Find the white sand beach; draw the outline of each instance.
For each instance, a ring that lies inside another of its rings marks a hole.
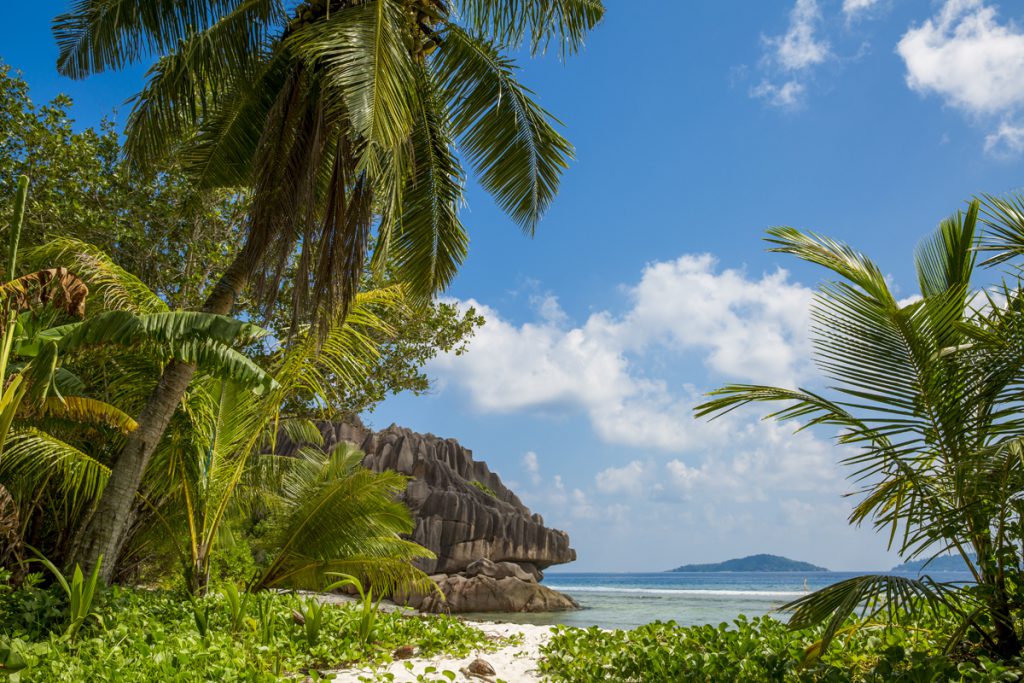
[[[495,652],[474,652],[465,657],[457,658],[442,656],[427,658],[414,657],[403,661],[395,661],[388,665],[377,669],[351,669],[332,672],[333,680],[342,683],[354,683],[379,680],[387,673],[393,674],[396,682],[415,682],[418,675],[425,674],[427,668],[434,667],[436,672],[428,676],[428,680],[444,680],[441,672],[448,670],[458,674],[456,680],[491,681],[502,680],[508,683],[529,683],[543,680],[536,669],[540,654],[540,647],[551,638],[551,626],[546,626],[484,622],[467,622],[479,628],[492,638],[505,638],[519,633],[522,639],[521,643],[503,648]],[[495,677],[478,677],[459,672],[479,657],[483,659],[492,666],[495,672]],[[406,661],[413,665],[410,671],[406,666]]]

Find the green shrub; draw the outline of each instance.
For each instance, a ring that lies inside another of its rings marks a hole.
[[[485,484],[481,482],[474,480],[467,482],[472,486],[478,489],[493,498],[497,498],[497,495],[495,491]]]
[[[413,645],[426,657],[444,653],[462,657],[476,650],[497,647],[481,631],[447,617],[415,617],[379,612],[372,640],[363,643],[352,624],[358,620],[359,607],[328,604],[311,611],[309,602],[288,594],[260,593],[247,600],[247,614],[219,592],[200,599],[204,636],[197,630],[196,611],[189,600],[173,592],[112,588],[96,598],[95,617],[83,623],[74,642],[60,636],[67,616],[59,592],[33,588],[0,592],[0,666],[8,660],[23,682],[46,682],[146,680],[166,682],[217,681],[263,683],[287,677],[315,677],[317,671],[390,662],[392,651],[402,645]],[[306,626],[316,610],[317,633],[312,637]],[[306,625],[296,623],[292,611],[306,614]],[[40,616],[40,596],[46,596]]]
[[[820,638],[821,630],[792,631],[784,624],[767,616],[751,619],[741,617],[730,624],[683,627],[673,622],[655,622],[630,631],[556,627],[551,642],[542,649],[541,672],[554,682],[579,683],[652,683],[664,681],[691,682],[730,681],[734,683],[928,683],[941,681],[1008,682],[1024,680],[1024,671],[1018,663],[996,664],[981,655],[961,650],[954,655],[943,654],[949,622],[939,615],[912,628],[888,627],[850,621],[829,652],[817,660],[806,657]]]

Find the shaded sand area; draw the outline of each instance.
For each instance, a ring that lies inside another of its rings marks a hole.
[[[543,680],[536,669],[540,656],[540,647],[551,638],[551,627],[538,625],[480,622],[466,622],[484,631],[490,639],[513,638],[516,642],[495,652],[474,652],[465,657],[457,658],[442,655],[425,659],[417,657],[402,661],[396,661],[376,669],[367,668],[332,671],[327,675],[334,676],[332,680],[344,683],[356,683],[360,681],[392,680],[403,683],[417,681],[417,676],[424,675],[429,680],[445,680],[442,672],[447,670],[457,674],[456,681],[495,681],[500,679],[509,683],[531,683]],[[496,675],[488,677],[480,677],[460,672],[480,657],[493,667]],[[434,673],[426,674],[428,667],[434,667]],[[394,675],[393,679],[386,679],[387,672]],[[411,670],[406,667],[407,662],[412,664]]]

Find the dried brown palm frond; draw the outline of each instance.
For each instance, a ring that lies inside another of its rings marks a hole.
[[[0,284],[0,300],[8,304],[8,310],[15,312],[23,312],[40,305],[48,305],[75,317],[83,317],[85,309],[85,305],[89,290],[85,283],[76,275],[65,268],[59,267],[37,271]]]

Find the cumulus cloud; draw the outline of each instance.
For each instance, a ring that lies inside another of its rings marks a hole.
[[[1017,156],[1024,151],[1024,125],[1016,125],[1003,121],[996,131],[986,136],[985,141],[985,151],[998,156]]]
[[[803,84],[795,80],[791,80],[779,85],[764,79],[760,84],[750,89],[749,93],[751,97],[764,100],[773,106],[783,109],[796,109],[802,105],[806,88]]]
[[[842,11],[849,21],[850,20],[858,18],[879,4],[880,0],[844,0],[842,6]]]
[[[784,269],[753,278],[736,269],[721,269],[710,255],[688,255],[672,261],[648,264],[638,284],[627,290],[632,306],[623,316],[600,310],[576,327],[549,300],[539,320],[516,325],[503,318],[497,310],[476,301],[466,301],[488,320],[471,342],[469,354],[438,357],[430,370],[469,392],[476,409],[486,412],[506,412],[555,407],[585,412],[598,435],[607,442],[681,451],[730,433],[731,421],[693,421],[692,408],[701,398],[695,387],[673,387],[666,379],[649,376],[635,359],[654,352],[684,359],[700,352],[709,371],[724,379],[793,385],[812,374],[807,336],[811,290],[790,280]]]
[[[817,0],[797,0],[790,13],[788,31],[780,36],[765,38],[765,42],[771,48],[774,60],[785,69],[792,71],[801,70],[822,63],[831,56],[829,43],[817,36],[817,28],[822,19]]]
[[[608,468],[599,472],[595,478],[596,486],[599,491],[606,493],[622,493],[634,496],[638,496],[643,493],[647,472],[645,466],[639,461],[632,461],[627,466],[616,468]]]
[[[830,59],[833,55],[829,42],[818,34],[822,16],[817,0],[797,0],[790,11],[788,27],[783,35],[761,37],[765,50],[761,68],[768,71],[771,78],[767,77],[748,91],[750,97],[763,100],[772,106],[784,109],[798,109],[803,103],[806,92],[805,79],[810,69]]]
[[[976,118],[1000,117],[999,129],[986,137],[985,146],[987,151],[999,154],[1018,154],[1024,151],[1024,127],[1013,122],[1019,117],[1024,106],[1024,32],[1012,21],[1001,22],[996,8],[981,0],[947,0],[937,15],[908,30],[898,43],[897,51],[905,62],[907,86],[920,93],[938,95],[949,105],[959,109]]]

